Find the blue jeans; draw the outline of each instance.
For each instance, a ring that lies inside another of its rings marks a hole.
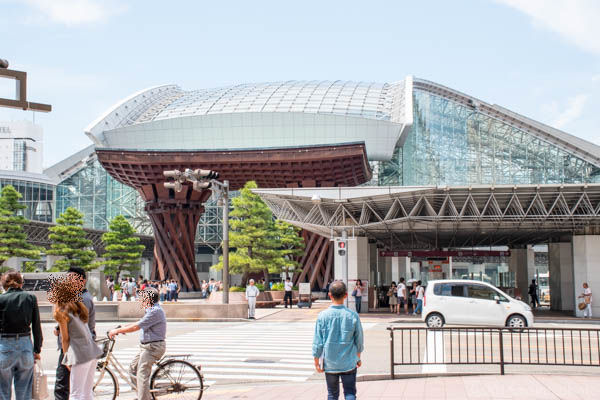
[[[349,372],[339,373],[327,373],[325,374],[328,392],[328,396],[327,400],[338,400],[339,396],[339,380],[341,379],[344,392],[344,400],[356,400],[356,376],[357,370],[355,369]]]
[[[417,299],[417,306],[414,312],[415,314],[419,314],[422,313],[423,300],[421,299]]]
[[[30,337],[21,337],[19,338],[0,338],[0,400],[11,400],[12,386],[14,382],[16,400],[30,400],[32,395],[33,371],[34,364],[33,345]]]
[[[356,312],[359,313],[361,312],[361,306],[362,296],[355,296],[355,304]]]

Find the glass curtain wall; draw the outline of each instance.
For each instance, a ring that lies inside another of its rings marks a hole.
[[[600,168],[532,135],[527,132],[485,115],[476,110],[423,91],[415,90],[413,96],[414,111],[412,128],[402,149],[397,147],[393,160],[381,164],[379,179],[379,185],[447,185],[577,183],[600,182]]]
[[[69,207],[73,207],[84,213],[84,226],[92,229],[107,230],[111,219],[118,215],[125,215],[139,233],[152,234],[149,220],[143,209],[144,204],[138,193],[134,189],[122,184],[115,180],[105,171],[97,160],[91,159],[83,168],[60,183],[57,187],[56,213],[57,217]]]
[[[0,179],[0,189],[7,185],[11,185],[23,196],[19,201],[28,207],[22,211],[22,215],[29,220],[52,223],[53,221],[53,202],[55,194],[55,188],[53,185],[23,180],[9,179]]]

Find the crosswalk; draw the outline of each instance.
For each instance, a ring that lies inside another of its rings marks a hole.
[[[314,322],[259,322],[222,326],[210,325],[205,328],[167,338],[167,355],[191,354],[188,361],[201,366],[206,385],[252,382],[303,382],[309,379],[315,371],[312,356],[312,346]],[[137,347],[120,348],[113,353],[122,365],[127,367],[137,352]],[[53,386],[55,371],[46,371],[50,385]],[[121,381],[121,391],[130,389]],[[363,324],[364,330],[374,324]]]

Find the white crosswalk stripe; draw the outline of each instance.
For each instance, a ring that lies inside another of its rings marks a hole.
[[[207,385],[258,381],[301,382],[308,380],[315,372],[312,355],[312,344],[314,328],[314,322],[288,324],[283,322],[266,322],[224,326],[207,325],[207,328],[167,338],[167,356],[172,355],[190,354],[188,361],[200,366]],[[114,354],[121,364],[126,368],[139,350],[130,347],[116,350]],[[50,386],[54,383],[54,371],[46,371]],[[130,390],[121,381],[121,390]],[[369,329],[373,324],[363,324],[363,329]]]

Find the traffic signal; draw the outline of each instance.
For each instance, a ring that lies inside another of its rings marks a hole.
[[[337,249],[338,255],[343,256],[347,255],[346,254],[346,246],[347,242],[342,240],[341,240],[337,242]]]

